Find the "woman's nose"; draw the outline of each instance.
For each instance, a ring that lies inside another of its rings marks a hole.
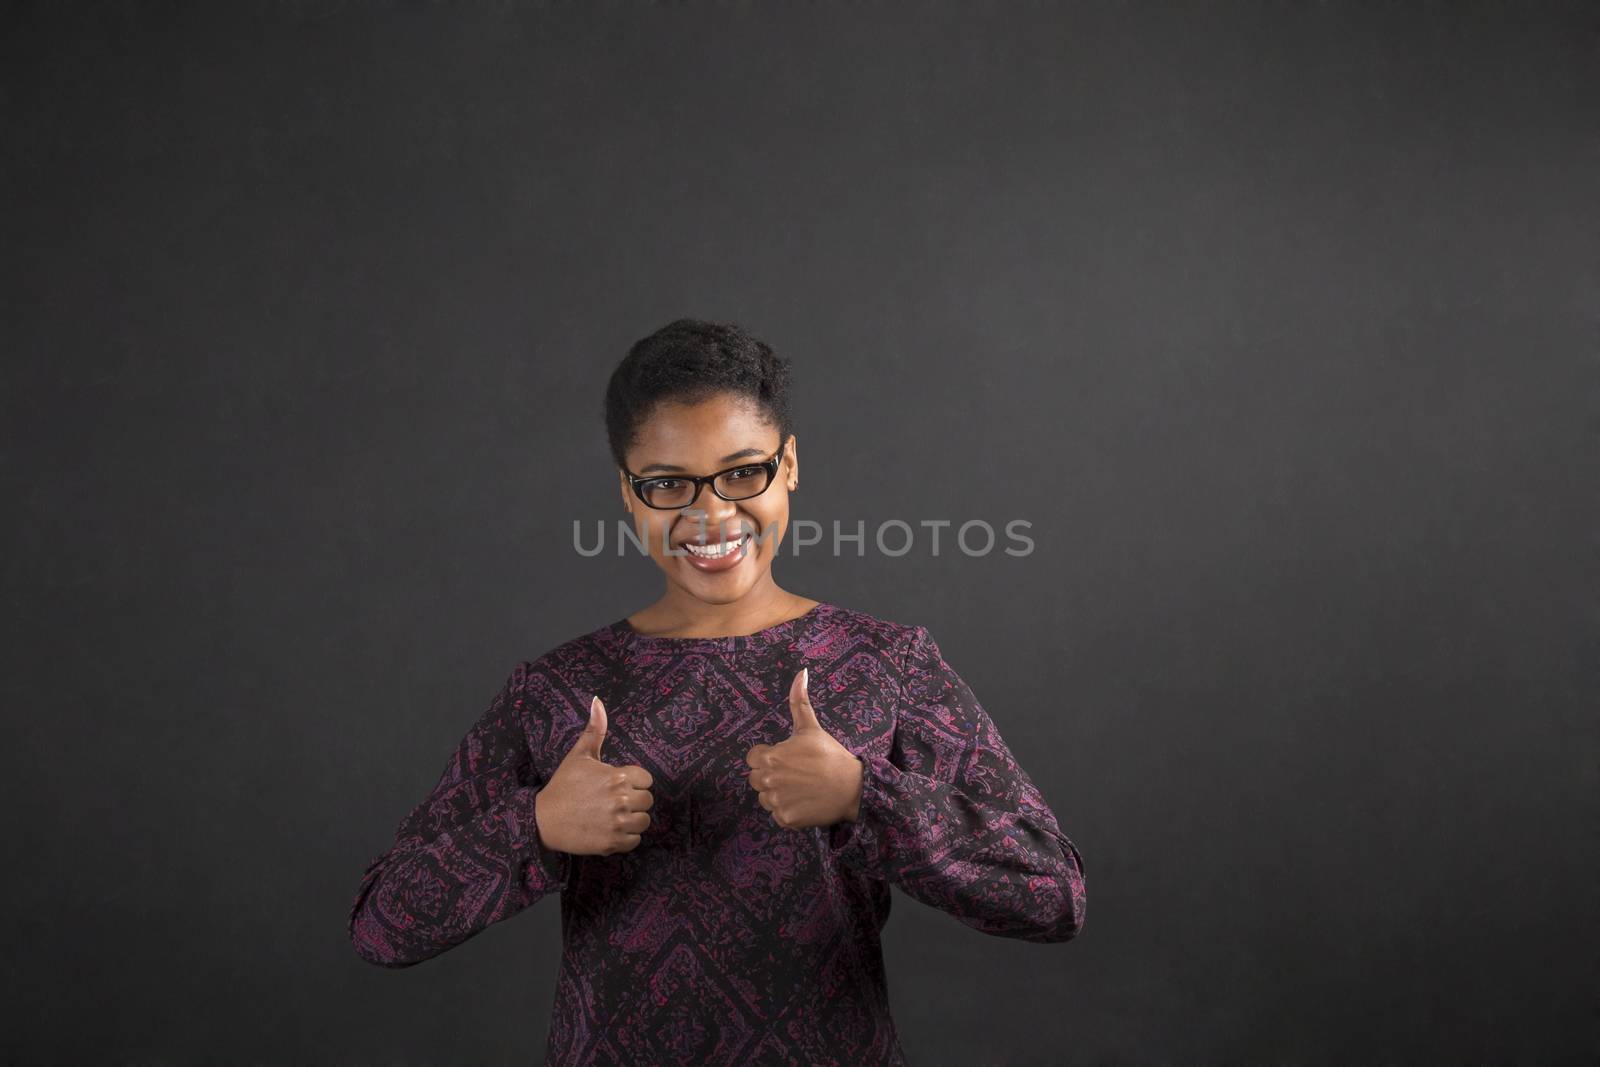
[[[704,512],[704,519],[708,532],[715,534],[724,524],[731,528],[738,509],[737,502],[727,501],[716,495],[709,484],[702,487],[698,499],[690,504],[690,509],[684,513],[692,522],[697,519],[693,509],[698,509]]]

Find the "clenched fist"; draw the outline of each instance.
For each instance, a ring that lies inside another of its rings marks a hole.
[[[650,825],[652,775],[639,765],[613,766],[600,761],[600,750],[608,726],[604,706],[597,694],[591,702],[590,722],[546,784],[535,795],[535,818],[540,839],[546,847],[576,855],[603,855],[631,851],[639,845],[642,834]]]
[[[828,825],[841,821],[858,820],[864,768],[861,761],[820,726],[807,692],[808,670],[801,671],[792,682],[789,697],[794,726],[791,737],[777,745],[757,744],[746,755],[750,785],[759,792],[759,801],[781,828],[792,829]]]

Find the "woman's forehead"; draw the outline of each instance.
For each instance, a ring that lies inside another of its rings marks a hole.
[[[695,406],[678,403],[661,405],[639,426],[630,455],[641,463],[657,462],[682,465],[713,463],[726,459],[749,449],[756,449],[765,457],[777,448],[778,430],[750,405],[727,405],[709,401]]]

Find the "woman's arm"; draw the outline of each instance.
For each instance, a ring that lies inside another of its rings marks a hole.
[[[859,820],[833,825],[829,841],[839,859],[861,872],[896,883],[912,897],[986,933],[1036,942],[1062,942],[1080,933],[1085,919],[1086,895],[1082,858],[966,683],[951,669],[925,627],[917,626],[902,654],[903,691],[889,757],[864,757]]]
[[[349,914],[348,933],[356,951],[367,962],[386,967],[405,967],[424,961],[465,940],[494,923],[510,917],[551,891],[559,891],[567,879],[569,856],[541,844],[535,819],[535,798],[540,787],[522,724],[526,663],[519,663],[485,712],[456,747],[434,789],[400,823],[392,846],[367,867]]]

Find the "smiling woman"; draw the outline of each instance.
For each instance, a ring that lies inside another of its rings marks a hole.
[[[606,398],[606,423],[624,508],[632,515],[636,530],[667,579],[663,597],[628,620],[637,632],[661,636],[693,636],[749,633],[804,613],[817,603],[779,588],[771,567],[788,524],[788,495],[798,487],[799,453],[791,424],[789,363],[737,328],[680,319],[638,343],[612,375]]]
[[[368,864],[349,914],[349,934],[359,956],[373,964],[402,968],[430,958],[559,891],[564,945],[547,1045],[547,1064],[902,1064],[879,936],[890,911],[890,885],[984,933],[1038,942],[1064,942],[1082,931],[1087,903],[1082,858],[974,695],[925,629],[782,590],[772,572],[800,467],[789,408],[790,365],[736,326],[683,319],[638,342],[610,377],[605,414],[621,500],[666,580],[663,595],[649,606],[518,665],[449,759],[434,789],[401,821],[391,848]]]

